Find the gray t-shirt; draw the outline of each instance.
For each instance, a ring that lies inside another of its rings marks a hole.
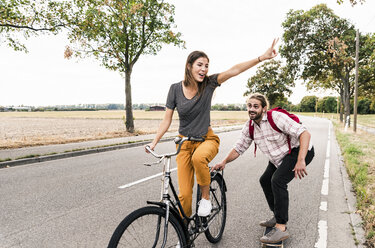
[[[166,107],[173,110],[177,107],[177,111],[179,115],[180,122],[179,129],[179,133],[184,136],[188,136],[199,137],[204,136],[208,132],[208,128],[210,125],[210,114],[211,102],[214,90],[219,86],[217,79],[218,74],[215,74],[208,77],[208,83],[206,87],[200,96],[196,95],[191,99],[187,99],[183,93],[182,82],[176,83],[171,85],[167,98]]]

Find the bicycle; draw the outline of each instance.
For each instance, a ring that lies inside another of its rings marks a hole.
[[[185,141],[194,141],[203,142],[204,138],[184,137],[176,137],[174,141],[178,147],[176,152],[162,155],[157,154],[146,146],[146,149],[155,157],[160,159],[157,162],[146,164],[148,166],[164,162],[162,178],[161,201],[157,202],[153,201],[147,201],[148,206],[139,209],[134,211],[124,218],[115,230],[111,238],[108,246],[109,248],[120,247],[163,247],[194,247],[194,240],[203,232],[210,243],[218,243],[221,239],[225,228],[227,207],[226,204],[226,187],[223,175],[223,171],[220,173],[216,171],[211,172],[210,197],[212,204],[212,210],[210,215],[206,217],[199,217],[197,213],[198,207],[198,203],[201,198],[201,191],[198,184],[197,191],[196,211],[192,217],[187,217],[183,210],[172,182],[170,169],[171,161],[171,157],[175,156],[180,152],[181,146]],[[169,193],[169,188],[172,190],[173,200]]]

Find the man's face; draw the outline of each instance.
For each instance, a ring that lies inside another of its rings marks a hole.
[[[256,99],[249,99],[247,102],[247,109],[249,116],[251,120],[258,121],[262,119],[264,111],[264,109],[262,106],[260,101]]]

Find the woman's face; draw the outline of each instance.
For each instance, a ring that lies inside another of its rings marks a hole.
[[[194,62],[190,70],[192,75],[196,82],[203,82],[203,81],[205,77],[208,72],[209,64],[208,59],[204,57],[201,57],[194,61]]]

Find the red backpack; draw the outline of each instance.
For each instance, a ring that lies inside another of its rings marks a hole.
[[[286,110],[279,107],[277,107],[267,111],[267,118],[272,128],[276,131],[280,133],[282,133],[282,132],[276,125],[272,117],[272,112],[275,111],[281,112],[285,114],[292,119],[298,123],[301,123],[299,119],[296,115],[290,113]],[[253,141],[254,139],[254,127],[252,124],[252,120],[250,120],[249,125],[249,131],[250,137]],[[287,136],[287,140],[289,148],[289,155],[291,152],[291,147],[290,138],[288,134]],[[254,152],[254,156],[256,156],[256,151],[257,147],[255,143],[253,144],[255,145]]]

